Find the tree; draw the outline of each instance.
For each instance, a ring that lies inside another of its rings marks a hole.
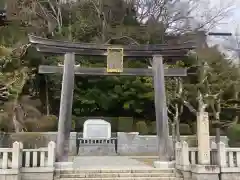
[[[228,101],[233,97],[233,92],[228,90],[235,85],[238,80],[238,75],[236,67],[217,50],[218,47],[208,48],[198,50],[196,58],[198,62],[198,80],[195,84],[191,84],[186,87],[185,93],[188,93],[187,98],[195,96],[199,98],[196,99],[196,103],[192,102],[192,103],[187,102],[187,106],[192,113],[208,111],[210,115],[211,123],[216,127],[217,133],[217,137],[219,137],[219,129],[222,125],[226,125],[232,120],[229,116],[225,120],[226,116],[224,112],[224,108],[228,104],[229,105]],[[220,122],[221,119],[225,121],[224,123]],[[190,100],[185,99],[186,102]]]
[[[150,18],[155,20],[155,22],[161,22],[163,26],[165,32],[183,33],[195,30],[206,29],[210,29],[214,26],[221,20],[227,17],[231,11],[232,7],[234,7],[234,1],[226,2],[221,1],[220,3],[213,3],[209,0],[188,0],[184,1],[176,0],[159,0],[155,1],[147,0],[136,0],[136,6],[138,14],[138,18],[141,23],[143,23]]]

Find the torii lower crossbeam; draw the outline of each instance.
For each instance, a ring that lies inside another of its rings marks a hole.
[[[76,67],[75,65],[74,72],[75,70],[75,75],[86,75],[97,76],[101,75],[106,76],[119,76],[117,75],[124,76],[152,76],[154,75],[152,69],[142,68],[124,68],[123,72],[117,73],[111,73],[107,72],[107,68],[92,68]],[[39,73],[42,74],[55,74],[59,73],[62,74],[63,72],[63,66],[56,66],[40,65],[39,68]],[[164,76],[173,77],[179,76],[177,77],[187,76],[187,69],[185,68],[165,68],[164,71]]]

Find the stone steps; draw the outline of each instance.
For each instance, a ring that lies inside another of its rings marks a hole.
[[[79,174],[62,174],[61,173],[60,178],[106,178],[127,177],[175,177],[175,174],[171,173],[81,173]]]
[[[123,169],[116,169],[107,168],[103,169],[79,169],[61,170],[56,170],[57,173],[64,174],[71,174],[88,173],[174,173],[175,171],[175,169],[174,168],[166,170],[157,169],[153,168],[148,168],[130,169],[125,168],[127,169],[121,168]]]
[[[60,180],[183,180],[178,178],[172,177],[113,177],[115,178],[111,177],[113,178],[82,178],[84,179],[76,178],[60,178]]]
[[[174,170],[169,170],[149,169],[136,169],[138,170],[128,169],[122,170],[104,169],[98,170],[100,169],[87,169],[85,170],[68,170],[56,171],[56,173],[55,180],[181,180],[181,178],[177,178],[176,179]]]

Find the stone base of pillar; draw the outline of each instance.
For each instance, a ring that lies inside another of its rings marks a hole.
[[[219,180],[219,176],[218,176],[220,172],[220,170],[218,166],[212,165],[196,165],[192,166],[192,180]]]
[[[168,170],[174,168],[175,168],[175,161],[154,161],[154,164],[153,162],[154,167],[162,170]]]

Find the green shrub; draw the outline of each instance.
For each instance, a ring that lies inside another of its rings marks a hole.
[[[152,121],[149,129],[150,132],[148,133],[155,135],[157,134],[156,125],[156,121]]]
[[[118,124],[119,118],[117,117],[105,117],[104,121],[105,119],[107,121],[111,124],[111,128],[112,132],[118,132]]]
[[[189,125],[187,124],[180,124],[179,127],[180,135],[191,135],[192,133]]]
[[[11,138],[12,143],[16,141],[21,142],[23,143],[23,147],[27,149],[27,148],[31,149],[36,148],[47,147],[48,143],[48,141],[45,135],[42,134],[37,132],[22,132],[18,133],[15,133],[11,134],[10,138]]]
[[[229,145],[231,146],[235,146],[240,147],[240,124],[236,124],[236,125],[229,127],[227,131],[227,136],[229,139]]]
[[[147,135],[149,131],[148,128],[148,127],[145,121],[138,121],[136,124],[136,131],[140,133],[138,134]]]
[[[58,118],[54,115],[45,115],[43,116],[39,119],[38,120],[34,119],[30,119],[30,118],[25,120],[25,125],[28,131],[33,132],[40,132],[55,131],[57,130],[58,120]]]
[[[193,122],[192,125],[192,132],[193,134],[197,134],[197,122]]]
[[[46,116],[42,116],[42,117],[39,121],[38,128],[40,132],[52,131],[56,131],[57,130],[58,122],[58,118],[54,115],[44,115]]]
[[[119,117],[118,120],[118,131],[121,132],[132,132],[133,130],[133,118],[131,117]]]

